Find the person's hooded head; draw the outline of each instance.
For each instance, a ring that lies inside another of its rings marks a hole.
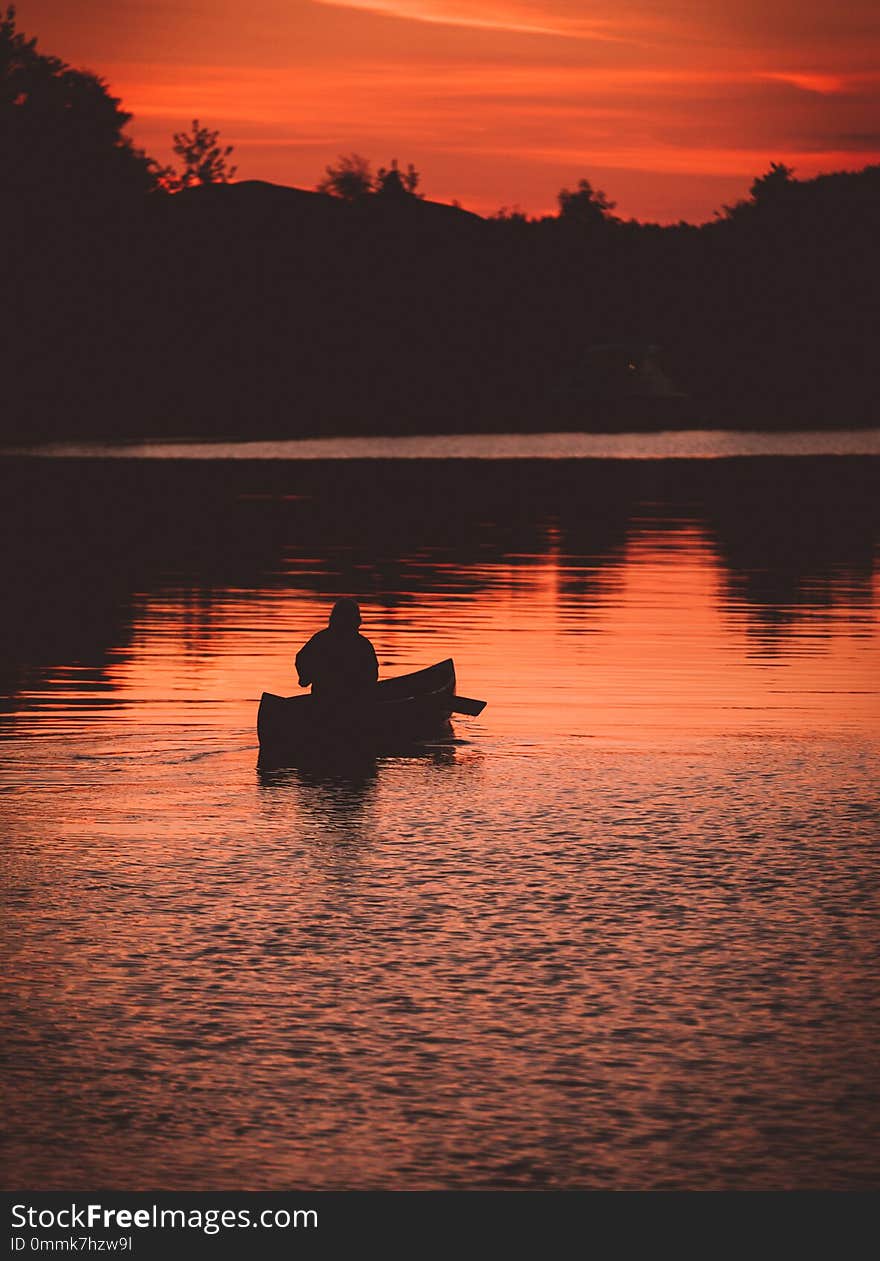
[[[348,598],[343,598],[336,602],[330,615],[329,626],[333,631],[356,633],[361,623],[360,608],[355,600]]]

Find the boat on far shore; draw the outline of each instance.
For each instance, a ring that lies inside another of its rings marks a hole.
[[[392,753],[423,741],[448,737],[453,733],[451,719],[452,713],[479,714],[487,702],[456,696],[455,662],[450,658],[418,671],[379,681],[369,697],[348,703],[328,702],[310,694],[287,698],[264,692],[261,698],[257,722],[261,765],[281,765],[288,761],[347,755],[353,753]]]

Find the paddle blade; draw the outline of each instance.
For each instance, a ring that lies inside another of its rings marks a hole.
[[[474,716],[479,715],[486,706],[486,701],[457,696],[453,696],[451,700],[451,708],[453,713],[459,713]]]

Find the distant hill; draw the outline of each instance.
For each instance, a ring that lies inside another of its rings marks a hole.
[[[245,226],[251,232],[258,227],[283,236],[298,231],[344,231],[356,224],[377,232],[389,226],[393,231],[438,233],[473,230],[486,222],[477,215],[457,207],[409,196],[398,201],[372,196],[352,205],[328,194],[253,180],[193,188],[162,200],[166,213],[179,219],[187,215],[217,228],[225,223],[228,229]]]

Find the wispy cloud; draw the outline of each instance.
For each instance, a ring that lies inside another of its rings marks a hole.
[[[491,0],[314,0],[319,4],[329,7],[354,9],[384,16],[438,25],[455,26],[515,33],[610,41],[623,40],[619,24],[607,19],[574,17],[517,3],[498,3]]]
[[[789,84],[804,91],[822,95],[836,95],[848,90],[848,81],[844,76],[828,74],[782,71],[761,73],[758,77],[770,81],[777,81]]]

